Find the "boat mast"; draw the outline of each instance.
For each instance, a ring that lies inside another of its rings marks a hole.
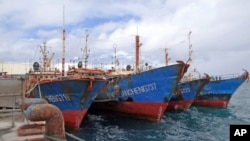
[[[190,38],[192,31],[190,31],[188,35],[189,45],[189,60],[188,58],[189,62],[190,67],[191,66],[192,60],[192,51],[193,53],[192,48],[192,44],[190,42]]]
[[[63,28],[62,43],[62,76],[64,76],[65,66],[65,31],[66,33],[64,25],[65,24],[65,20],[64,16],[65,12],[64,14],[65,8],[64,4],[63,7]]]
[[[192,43],[191,45],[190,41],[191,43],[190,38],[192,31],[190,31],[188,35],[189,45],[189,56],[188,61],[191,72],[190,72],[188,73],[188,77],[191,81],[193,79],[192,77],[192,73],[191,75],[192,71],[191,65],[192,63],[192,51],[193,53],[192,48]]]
[[[54,54],[53,52],[50,58],[48,58],[48,54],[46,53],[48,53],[46,49],[46,42],[43,42],[43,46],[40,46],[41,51],[43,56],[43,70],[41,71],[46,71],[47,68],[50,68],[52,57],[53,59]]]
[[[113,56],[114,60],[114,68],[116,71],[117,64],[118,66],[118,61],[116,55],[116,51],[117,45],[115,44],[113,44],[114,54],[114,58]]]
[[[135,53],[136,59],[135,65],[136,67],[136,72],[139,72],[139,48],[141,45],[139,40],[138,29],[137,31],[137,35],[135,36],[136,48],[136,55]]]
[[[86,30],[86,36],[85,40],[86,42],[84,50],[84,58],[85,68],[87,68],[88,59],[89,55],[88,51],[89,53],[89,51],[87,47],[88,37],[89,37],[88,30]]]
[[[43,42],[43,46],[40,46],[41,51],[43,56],[43,66],[42,71],[45,71],[46,69],[46,65],[47,67],[46,63],[47,61],[46,62],[47,58],[47,54],[46,47],[46,42]]]
[[[165,65],[168,66],[168,62],[170,59],[168,56],[168,48],[165,48]]]

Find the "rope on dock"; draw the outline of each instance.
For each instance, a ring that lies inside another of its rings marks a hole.
[[[72,134],[65,132],[66,135],[78,141],[85,141],[85,140],[78,137]],[[44,137],[54,141],[66,141],[55,137],[49,136],[45,134],[44,133]]]

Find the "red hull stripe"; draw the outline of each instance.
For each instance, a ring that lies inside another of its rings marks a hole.
[[[212,107],[210,108],[226,108],[228,106],[229,100],[195,100],[192,105],[195,106]]]
[[[192,105],[193,101],[194,100],[180,100],[178,101],[170,101],[167,107],[166,111],[185,111],[186,110]]]
[[[82,121],[85,116],[87,112],[87,110],[83,110],[79,111],[64,111],[62,112],[63,114],[65,125],[66,128],[72,129],[76,130],[74,129],[79,129]]]
[[[112,111],[116,114],[139,119],[143,119],[156,122],[160,122],[163,116],[167,106],[167,103],[149,103],[131,102],[94,102],[91,107],[93,108],[91,109],[105,110]]]

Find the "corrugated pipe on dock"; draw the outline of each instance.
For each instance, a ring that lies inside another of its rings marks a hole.
[[[25,99],[22,105],[22,108],[27,111],[25,113],[27,119],[28,119],[31,121],[45,121],[45,138],[39,140],[39,141],[42,140],[46,141],[51,140],[46,137],[50,137],[55,138],[58,140],[66,140],[65,133],[64,125],[64,121],[63,116],[60,110],[55,106],[51,104],[48,104],[45,100],[33,98],[31,99]],[[22,133],[21,129],[26,129],[24,128],[20,128],[20,131],[17,132]]]

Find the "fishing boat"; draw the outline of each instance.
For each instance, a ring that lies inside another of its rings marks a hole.
[[[167,111],[184,111],[188,109],[192,104],[197,94],[198,95],[200,93],[203,88],[209,81],[209,75],[205,73],[204,72],[205,76],[201,78],[201,74],[195,69],[194,70],[190,69],[191,68],[192,60],[192,44],[190,44],[190,37],[192,32],[190,31],[188,35],[189,45],[189,57],[187,62],[185,63],[188,64],[189,64],[189,69],[188,69],[186,73],[178,84],[178,85],[174,93],[171,98],[168,106],[166,110]],[[165,49],[165,64],[168,65],[168,59],[169,61],[167,49]]]
[[[209,78],[207,77],[203,77],[205,78],[195,79],[191,80],[182,82],[179,83],[175,92],[172,96],[168,106],[166,110],[167,111],[184,111],[188,109],[192,104],[196,96],[197,95],[199,94],[205,85],[209,82]]]
[[[64,72],[64,63],[65,57],[62,58],[62,73],[57,69],[51,69],[50,64],[51,58],[47,58],[46,49],[45,42],[43,48],[41,46],[41,51],[43,54],[43,66],[40,66],[38,62],[33,63],[33,69],[27,74],[27,78],[26,93],[27,97],[38,97],[46,99],[49,103],[54,105],[58,107],[62,112],[64,119],[66,129],[75,130],[79,129],[82,121],[86,114],[95,96],[98,92],[107,82],[103,76],[105,72],[101,70],[95,69],[82,68],[82,62],[80,61],[77,68],[75,67],[70,67],[66,74]]]
[[[204,86],[203,90],[197,95],[192,105],[195,106],[199,106],[215,108],[227,108],[229,102],[233,95],[240,86],[248,79],[249,79],[249,75],[248,71],[244,70],[244,73],[241,75],[237,76],[233,75],[229,77],[230,76],[225,77],[221,76],[214,77],[210,77],[210,82]]]
[[[90,108],[90,111],[97,112],[95,111],[106,112],[112,112],[112,113],[125,116],[139,119],[143,119],[156,122],[160,121],[167,107],[172,94],[174,91],[178,83],[187,69],[187,65],[182,61],[178,61],[178,63],[172,65],[154,68],[144,71],[139,71],[139,48],[140,44],[138,35],[136,35],[136,67],[133,72],[130,65],[126,67],[126,71],[120,72],[114,70],[107,74],[107,79],[111,79],[108,85],[104,86],[97,96]]]

